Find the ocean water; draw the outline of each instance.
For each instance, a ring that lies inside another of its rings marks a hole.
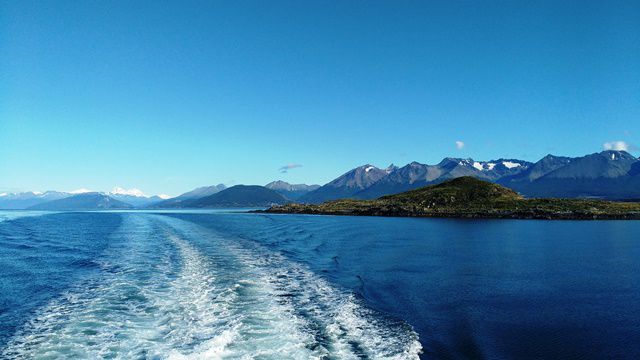
[[[545,221],[421,219],[250,214],[227,211],[205,212],[0,212],[0,359],[35,359],[102,358],[131,359],[524,359],[529,358],[640,359],[640,221]]]

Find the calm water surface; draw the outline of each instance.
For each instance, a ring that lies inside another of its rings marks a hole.
[[[145,212],[76,213],[0,212],[0,358],[130,358],[387,359],[422,359],[640,358],[640,221],[597,222],[421,219],[244,214],[228,212]]]

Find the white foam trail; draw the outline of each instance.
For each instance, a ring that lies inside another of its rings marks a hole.
[[[406,324],[385,319],[367,308],[351,294],[337,289],[304,266],[249,241],[226,238],[195,224],[159,215],[125,214],[121,231],[113,236],[125,241],[115,241],[104,263],[101,277],[87,281],[53,301],[39,312],[10,342],[0,354],[2,358],[108,358],[125,359],[136,358],[201,359],[362,359],[417,359],[421,348],[415,332]]]
[[[223,317],[213,316],[220,321],[211,327],[225,329],[212,337],[204,337],[209,339],[197,345],[190,351],[173,350],[169,354],[169,358],[183,359],[222,358],[253,358],[278,359],[286,358],[297,359],[319,359],[323,353],[308,349],[314,341],[310,334],[300,331],[300,319],[293,315],[293,309],[278,303],[278,299],[273,296],[274,291],[270,284],[253,281],[255,277],[251,269],[239,263],[233,269],[223,268],[222,274],[230,285],[224,292],[216,295],[215,304],[224,303],[226,311]],[[192,264],[196,264],[202,261],[200,253],[179,236],[172,237]],[[173,227],[184,229],[185,222],[168,222]],[[192,314],[196,316],[204,309],[200,308]],[[193,278],[200,279],[207,274],[201,274]],[[202,331],[191,327],[197,334]],[[221,256],[228,257],[226,252]]]
[[[271,312],[277,310],[288,315],[290,322],[294,322],[303,334],[307,334],[305,341],[307,347],[315,349],[314,355],[322,356],[329,354],[340,359],[364,358],[377,359],[418,359],[422,348],[417,335],[408,325],[383,318],[366,307],[350,293],[339,290],[301,264],[291,261],[284,256],[269,250],[252,242],[239,239],[228,239],[196,225],[182,222],[178,226],[178,219],[164,219],[177,228],[190,228],[191,236],[217,239],[217,244],[222,245],[248,269],[245,275],[252,279],[251,283],[261,291],[260,301],[270,303]],[[245,350],[257,350],[245,345]]]
[[[290,261],[280,254],[274,253],[268,254],[258,247],[253,250],[237,247],[235,255],[259,269],[256,273],[261,282],[272,285],[275,296],[284,296],[285,301],[299,313],[304,313],[309,331],[320,335],[328,340],[327,351],[341,359],[354,359],[363,357],[373,359],[417,359],[421,349],[417,334],[408,327],[398,326],[386,321],[377,314],[365,307],[351,294],[340,291],[302,265]]]

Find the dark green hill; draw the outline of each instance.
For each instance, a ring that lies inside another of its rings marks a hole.
[[[251,185],[236,185],[209,196],[204,197],[183,202],[183,207],[190,208],[228,208],[251,207],[263,207],[286,204],[289,201],[282,195],[273,190],[261,186]]]
[[[499,185],[469,177],[460,177],[443,183],[384,197],[374,200],[336,200],[318,205],[290,204],[283,206],[275,206],[265,211],[272,213],[294,213],[317,214],[390,216],[425,217],[509,218],[542,219],[640,219],[640,203],[569,199],[525,199],[514,191]]]
[[[467,207],[472,204],[485,204],[489,202],[508,201],[521,200],[522,196],[512,190],[496,184],[479,180],[473,177],[459,177],[446,182],[431,186],[427,186],[395,195],[383,196],[378,200],[410,204],[427,207],[443,206],[452,207]]]

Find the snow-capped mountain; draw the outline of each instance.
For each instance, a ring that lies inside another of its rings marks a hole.
[[[640,160],[625,151],[609,150],[575,158],[548,155],[535,163],[514,159],[501,159],[486,161],[477,161],[472,159],[446,158],[436,165],[430,165],[413,162],[392,171],[375,182],[349,197],[364,199],[372,199],[409,190],[463,176],[470,176],[489,181],[496,182],[513,189],[528,197],[592,197],[608,199],[640,199]],[[338,197],[325,199],[332,200]]]
[[[396,168],[385,177],[368,187],[355,194],[354,197],[362,199],[373,199],[381,196],[399,193],[446,180],[463,176],[471,176],[485,180],[493,181],[502,177],[519,173],[526,170],[532,164],[525,161],[513,159],[501,159],[489,161],[476,161],[472,159],[446,158],[436,165],[430,165],[413,162],[401,168]]]
[[[135,206],[118,200],[104,193],[94,192],[83,192],[85,193],[76,194],[60,199],[49,201],[32,206],[27,209],[36,210],[52,210],[56,211],[73,210],[97,210],[120,209],[131,209]]]
[[[609,199],[640,199],[640,160],[625,151],[608,150],[576,158],[570,158],[548,155],[536,163],[527,171],[517,176],[500,179],[499,183],[520,192],[529,197],[589,197]]]
[[[136,188],[126,189],[119,187],[114,187],[111,191],[105,194],[112,198],[122,202],[130,204],[136,207],[144,207],[164,200],[168,198],[166,195],[160,196],[161,195],[150,196],[146,195],[142,190]]]
[[[114,187],[109,194],[110,195],[120,195],[124,196],[143,197],[149,197],[142,192],[142,191],[136,188],[129,189],[125,189],[120,187]]]
[[[469,176],[498,183],[515,190],[527,197],[591,197],[618,200],[640,200],[640,160],[627,152],[616,150],[608,150],[576,158],[548,155],[534,163],[521,160],[504,158],[487,161],[449,157],[434,165],[423,164],[415,161],[401,167],[390,165],[385,170],[369,164],[360,166],[349,171],[323,186],[287,183],[283,181],[275,181],[264,186],[292,200],[308,203],[316,203],[343,198],[372,199],[405,191],[463,176]],[[172,199],[165,195],[149,196],[139,189],[115,187],[109,192],[100,193],[83,188],[67,192],[49,191],[44,192],[32,191],[15,193],[5,192],[0,193],[0,209],[25,209],[41,204],[83,194],[99,194],[105,196],[98,203],[105,207],[108,202],[117,206],[122,202],[135,207],[169,208],[182,207],[188,201],[213,195],[227,188],[222,184],[197,188]]]
[[[116,186],[111,192],[98,192],[83,188],[78,189],[66,192],[54,191],[38,192],[40,191],[33,191],[14,193],[4,192],[0,194],[0,209],[25,209],[33,207],[37,205],[59,200],[77,195],[86,194],[99,194],[107,196],[115,200],[137,207],[141,207],[145,206],[168,199],[169,197],[165,195],[148,196],[138,189],[124,189]]]
[[[497,182],[503,184],[507,184],[513,182],[531,182],[553,171],[569,164],[573,159],[569,157],[555,156],[550,154],[528,167],[526,170],[514,175],[504,177]]]
[[[77,194],[90,193],[95,192],[95,191],[84,188],[81,188],[67,192],[70,194]]]
[[[11,193],[5,192],[0,194],[0,209],[25,209],[31,206],[49,201],[61,199],[70,196],[70,194],[64,192],[50,191],[43,192],[35,191],[28,191],[30,192]]]

